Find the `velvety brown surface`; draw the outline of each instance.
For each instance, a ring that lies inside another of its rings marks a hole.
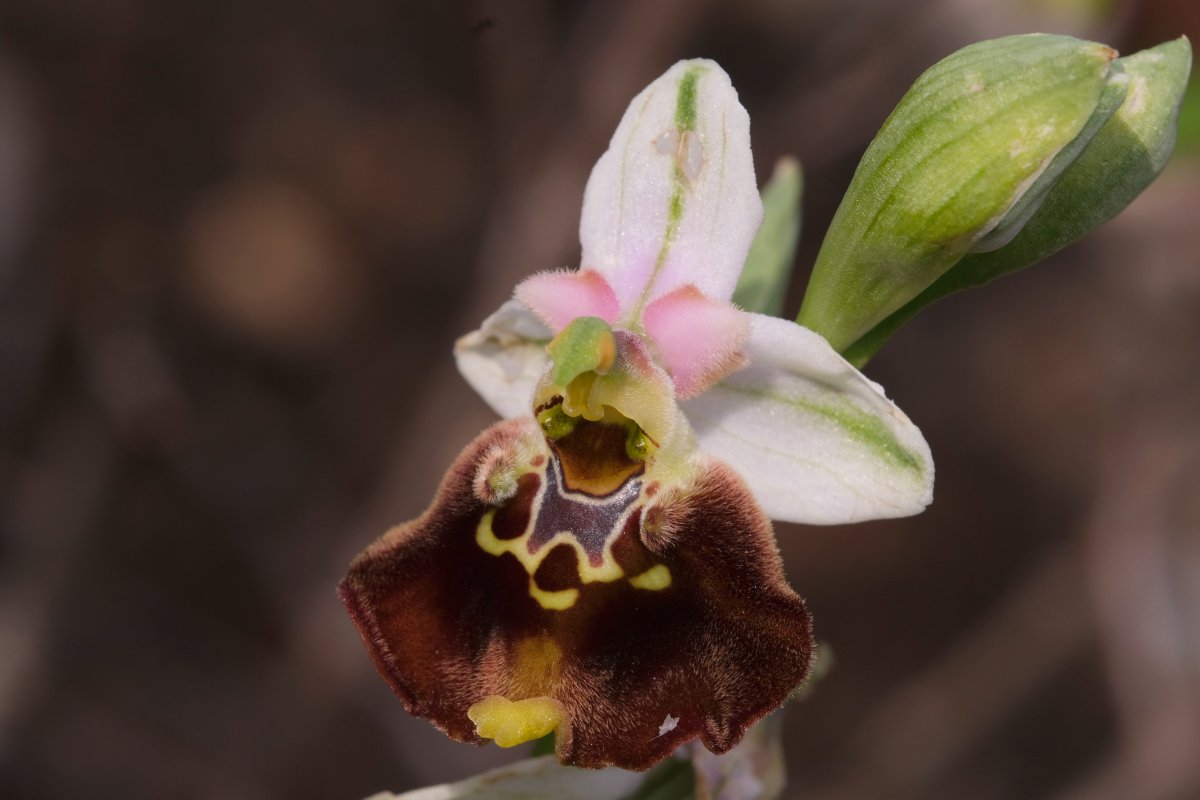
[[[675,494],[668,512],[674,531],[669,540],[643,537],[638,512],[616,534],[612,553],[629,577],[659,563],[671,570],[671,586],[655,591],[634,588],[625,580],[581,583],[573,549],[558,544],[536,573],[543,589],[578,588],[578,600],[566,610],[546,610],[529,595],[526,569],[510,554],[494,557],[476,544],[476,528],[487,507],[471,490],[481,457],[507,440],[541,435],[532,420],[497,424],[468,446],[450,469],[431,508],[417,520],[391,530],[356,560],[339,590],[377,666],[411,713],[428,718],[457,740],[478,741],[466,709],[492,694],[515,700],[528,696],[516,658],[521,642],[547,636],[564,652],[560,669],[534,693],[550,695],[566,707],[566,727],[560,730],[558,755],[567,764],[645,769],[697,735],[713,751],[723,752],[739,741],[747,726],[779,706],[807,674],[812,654],[811,622],[802,600],[787,586],[769,523],[755,506],[740,479],[720,463],[707,462],[690,491]],[[582,531],[588,521],[545,500],[533,508],[534,529]],[[508,504],[529,504],[529,494],[520,491]],[[679,720],[673,729],[659,733],[668,716]],[[597,530],[608,530],[613,522],[605,516]],[[556,469],[556,457],[544,469]]]

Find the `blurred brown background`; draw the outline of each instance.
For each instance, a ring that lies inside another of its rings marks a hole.
[[[805,234],[789,310],[794,313],[815,249],[863,148],[908,84],[935,60],[976,39],[1040,29],[1102,39],[1127,53],[1186,32],[1200,41],[1200,15],[1194,2],[951,0],[408,1],[7,0],[0,9],[0,798],[353,798],[458,777],[517,756],[454,744],[404,712],[374,671],[333,592],[349,558],[386,527],[421,512],[451,457],[493,417],[455,373],[449,349],[532,270],[575,264],[582,185],[630,97],[678,58],[705,55],[726,66],[751,113],[760,181],[782,154],[797,154],[806,168]],[[1200,148],[1200,109],[1193,100],[1179,153],[1159,182],[1118,219],[1042,267],[931,309],[907,327],[868,370],[925,432],[939,465],[935,504],[919,518],[826,529],[779,526],[790,579],[808,598],[837,665],[810,700],[789,708],[786,739],[794,798],[1030,798],[1130,800],[1200,798]]]

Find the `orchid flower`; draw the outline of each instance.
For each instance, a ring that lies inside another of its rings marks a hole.
[[[933,469],[929,449],[915,425],[820,336],[794,323],[738,309],[729,302],[763,214],[751,157],[748,119],[726,74],[711,60],[678,62],[633,100],[587,183],[582,213],[580,270],[537,273],[516,287],[515,297],[456,346],[460,370],[503,418],[462,450],[425,514],[386,533],[355,560],[339,590],[373,660],[407,708],[458,740],[511,746],[555,731],[558,760],[575,766],[647,769],[693,738],[717,754],[733,748],[751,725],[781,705],[808,675],[814,653],[809,612],[785,579],[769,519],[829,524],[918,513],[931,499]]]

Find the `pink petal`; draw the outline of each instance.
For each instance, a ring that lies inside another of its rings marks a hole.
[[[554,271],[538,273],[523,281],[515,290],[516,299],[527,306],[557,334],[573,320],[579,317],[592,316],[598,317],[611,324],[616,321],[619,314],[619,305],[615,294],[603,276],[594,270],[585,269],[578,272],[568,271]]]
[[[750,328],[748,315],[731,305],[717,302],[707,297],[693,285],[685,285],[657,299],[646,308],[643,319],[644,328],[656,345],[658,353],[673,379],[678,397],[685,398],[697,395],[725,376],[744,365],[741,347],[748,337]]]

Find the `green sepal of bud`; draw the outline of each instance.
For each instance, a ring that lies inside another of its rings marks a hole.
[[[602,318],[590,316],[575,318],[547,344],[547,350],[552,362],[552,379],[557,386],[565,387],[581,374],[592,371],[603,376],[611,367],[616,357],[616,340],[610,327]]]
[[[1101,106],[1115,52],[1107,46],[1063,36],[1036,34],[988,40],[962,49],[927,70],[904,96],[865,153],[822,246],[797,321],[823,335],[838,351],[846,348],[929,286],[1002,223],[1044,174],[1055,166],[1055,157],[1084,132]]]
[[[1092,142],[1097,134],[1124,102],[1130,84],[1119,59],[1111,65],[1095,110],[1079,134],[1057,153],[1028,189],[1011,206],[1001,221],[972,248],[971,252],[978,253],[995,251],[1010,243],[1039,210],[1050,191],[1064,173]]]
[[[752,244],[733,296],[733,302],[742,309],[772,316],[780,316],[783,309],[800,233],[800,207],[803,179],[799,162],[794,157],[784,157],[777,162],[773,175],[762,191],[764,214],[763,222]]]
[[[857,366],[862,366],[903,323],[929,304],[954,292],[982,285],[1047,258],[1119,213],[1157,177],[1168,161],[1174,146],[1179,112],[1187,86],[1192,57],[1189,40],[1183,37],[1114,61],[1114,70],[1126,86],[1123,102],[1051,186],[1030,220],[1006,245],[993,251],[968,254],[934,283],[847,348],[843,354]]]

